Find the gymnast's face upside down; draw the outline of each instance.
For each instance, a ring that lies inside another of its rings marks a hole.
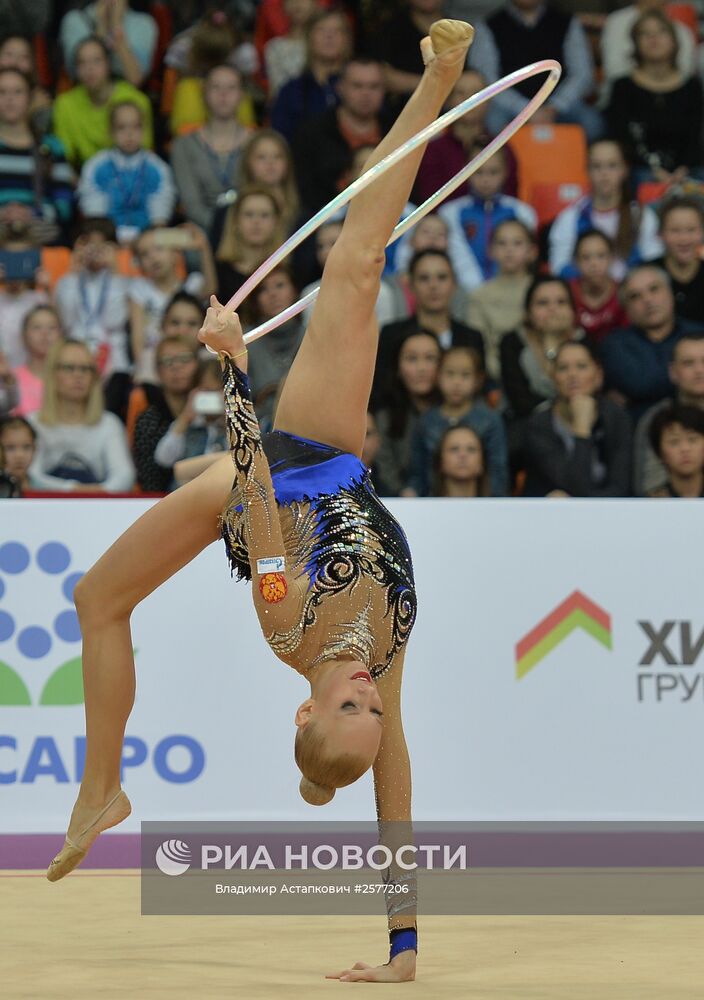
[[[295,753],[297,762],[304,775],[304,780],[320,791],[316,794],[307,795],[303,786],[301,790],[304,797],[313,804],[322,804],[332,798],[335,788],[350,784],[368,770],[378,753],[383,729],[383,705],[375,684],[363,663],[350,659],[327,661],[319,665],[311,678],[311,697],[298,707],[295,719],[297,730]]]

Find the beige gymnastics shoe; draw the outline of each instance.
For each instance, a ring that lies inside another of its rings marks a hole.
[[[442,19],[431,24],[429,35],[421,41],[421,50],[423,59],[426,66],[439,57],[444,65],[451,66],[459,65],[464,67],[467,52],[473,40],[475,32],[473,27],[467,22],[449,19]]]
[[[117,794],[82,831],[74,840],[66,836],[64,847],[51,862],[47,870],[47,879],[52,882],[58,881],[79,865],[100,833],[118,824],[131,814],[131,804],[125,792],[120,790]]]

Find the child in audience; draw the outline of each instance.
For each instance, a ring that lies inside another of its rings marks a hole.
[[[632,200],[629,176],[629,166],[619,143],[608,138],[591,143],[588,156],[589,193],[561,211],[550,227],[549,240],[549,266],[553,275],[570,278],[575,276],[573,257],[578,236],[585,231],[597,229],[613,240],[615,254],[612,264],[612,277],[620,282],[629,268],[642,261],[650,260],[661,254],[661,244],[657,234],[658,222],[656,213],[651,207],[642,208]]]
[[[175,208],[177,194],[172,172],[168,164],[144,146],[145,115],[142,108],[131,101],[124,101],[113,106],[110,111],[110,123],[113,148],[96,153],[83,167],[78,187],[80,209],[84,216],[107,216],[115,222],[119,242],[127,242],[151,225],[167,225]]]
[[[230,207],[226,216],[223,235],[216,253],[219,300],[225,304],[242,285],[250,274],[282,244],[284,237],[281,210],[277,197],[268,188],[255,186],[242,189],[236,202]]]
[[[675,404],[655,414],[650,429],[650,439],[652,447],[665,466],[668,474],[668,480],[665,486],[649,494],[653,497],[697,498],[704,496],[704,413],[697,407]]]
[[[127,339],[129,279],[117,273],[116,235],[114,222],[105,218],[88,218],[79,224],[73,250],[72,270],[58,281],[53,295],[63,329],[70,332],[72,339],[81,341],[87,345],[93,354],[98,371],[105,383],[105,407],[114,412],[121,412],[129,385],[130,364]]]
[[[599,230],[587,230],[578,237],[575,250],[575,262],[577,274],[570,282],[579,324],[592,344],[597,345],[614,329],[627,325],[627,317],[619,297],[618,285],[612,277],[614,257],[614,248],[612,240]]]
[[[0,452],[3,456],[3,461],[0,465],[4,472],[14,479],[21,493],[36,489],[36,485],[30,477],[29,470],[35,454],[37,434],[31,424],[21,416],[11,416],[0,421]]]
[[[279,202],[283,227],[287,234],[293,229],[298,220],[300,212],[300,205],[293,160],[290,148],[285,138],[273,129],[263,128],[256,131],[249,139],[243,150],[240,165],[240,187],[262,186],[272,192]]]
[[[161,336],[162,321],[166,307],[177,293],[183,291],[205,302],[217,291],[217,282],[214,261],[207,236],[199,227],[189,223],[176,229],[147,229],[135,241],[135,254],[143,276],[133,280],[129,288],[130,310],[130,333],[132,354],[135,365],[134,382],[155,382],[157,378],[154,362],[154,350]],[[181,251],[193,250],[199,255],[202,271],[193,271],[185,277],[178,271],[183,265]]]
[[[501,375],[499,352],[499,343],[503,334],[518,326],[523,316],[526,293],[533,278],[533,271],[537,255],[537,247],[534,232],[518,219],[510,219],[496,225],[491,238],[490,254],[498,269],[497,276],[485,282],[470,293],[466,322],[470,327],[480,330],[484,339],[486,356],[486,367],[489,378],[498,383]]]
[[[267,42],[264,51],[265,68],[269,86],[269,96],[272,101],[281,87],[291,79],[297,77],[303,72],[306,56],[305,30],[310,19],[319,8],[317,0],[283,0],[284,12],[289,21],[289,28],[287,34],[273,38]]]
[[[461,497],[468,498],[490,496],[490,486],[482,440],[475,430],[467,426],[450,427],[444,432],[436,449],[433,460],[433,488],[432,495],[438,497]]]
[[[477,351],[469,347],[460,346],[450,348],[441,359],[438,376],[438,385],[442,399],[440,405],[430,409],[419,418],[411,445],[411,473],[408,485],[414,495],[427,496],[431,488],[432,457],[446,428],[460,425],[472,427],[480,437],[484,448],[492,496],[506,496],[508,481],[508,465],[506,439],[501,417],[489,408],[481,397],[484,375],[482,361]]]
[[[22,331],[27,357],[27,363],[14,369],[19,395],[18,403],[13,413],[19,416],[26,416],[38,410],[42,407],[47,358],[51,350],[58,341],[62,339],[62,330],[58,314],[52,306],[40,305],[30,311],[25,318]]]
[[[498,271],[498,264],[492,257],[489,250],[494,232],[499,223],[507,219],[518,219],[533,233],[537,227],[537,216],[533,208],[515,198],[502,194],[508,172],[505,150],[500,150],[485,163],[469,180],[470,194],[445,203],[439,210],[439,215],[446,221],[449,231],[449,253],[453,260],[461,284],[468,290],[476,289],[484,280],[495,277]],[[484,147],[476,146],[469,156],[475,156]]]
[[[666,201],[660,211],[660,236],[665,249],[664,255],[658,262],[669,274],[675,299],[675,311],[680,318],[700,323],[704,321],[704,263],[701,258],[704,248],[704,210],[698,198],[675,197]]]

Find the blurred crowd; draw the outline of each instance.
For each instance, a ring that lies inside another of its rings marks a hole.
[[[524,132],[542,146],[557,198],[548,208],[529,185],[525,147],[511,142],[389,249],[376,310],[380,336],[363,456],[380,496],[697,497],[704,495],[704,162],[699,3],[503,0],[230,0],[205,6],[184,0],[97,0],[87,3],[0,0],[0,496],[162,494],[179,487],[188,459],[227,449],[219,365],[195,340],[212,293],[225,303],[287,237],[363,172],[369,153],[389,128],[423,73],[419,44],[434,19],[459,16],[477,26],[465,71],[448,103],[451,108],[527,63],[550,57],[563,65],[561,82]],[[465,114],[428,145],[405,217],[477,155],[533,97],[542,81],[534,77]],[[317,284],[344,222],[343,208],[248,295],[239,312],[247,330],[277,315]],[[272,428],[281,387],[303,338],[312,307],[250,346],[249,375],[261,429]],[[582,166],[579,184],[558,151],[564,137]]]

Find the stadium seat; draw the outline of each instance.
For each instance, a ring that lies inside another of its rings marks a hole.
[[[541,182],[533,185],[528,200],[537,213],[539,226],[543,226],[553,221],[562,210],[577,200],[585,193],[586,189],[583,185],[571,182],[551,182],[545,183]]]
[[[692,3],[672,3],[667,5],[666,10],[667,15],[673,20],[681,23],[690,29],[697,43],[699,39],[699,27],[697,13],[696,9]]]
[[[53,289],[57,282],[62,277],[70,270],[71,264],[71,251],[65,247],[43,247],[41,251],[41,268],[47,272],[50,282],[51,289]]]
[[[571,184],[586,188],[588,184],[587,171],[587,149],[585,136],[581,127],[576,125],[526,125],[511,140],[510,144],[518,161],[519,183],[518,197],[523,201],[530,203],[533,190],[536,185],[555,184]]]
[[[638,202],[643,205],[652,203],[660,200],[665,194],[669,186],[667,182],[645,182],[638,185],[637,197]]]

